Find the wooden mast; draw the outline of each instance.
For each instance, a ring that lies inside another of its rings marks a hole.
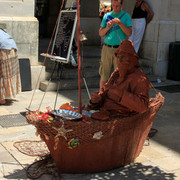
[[[79,0],[77,0],[77,38],[78,54],[78,82],[79,98],[79,105],[78,110],[80,114],[82,112],[82,108],[81,95],[81,82],[82,84],[81,75],[81,64],[80,49],[80,13],[79,4]]]

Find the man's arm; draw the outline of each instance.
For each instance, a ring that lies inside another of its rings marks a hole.
[[[99,32],[99,36],[102,37],[106,34],[109,29],[107,26],[106,28],[100,27]]]
[[[151,9],[147,3],[145,1],[142,5],[142,9],[146,11],[147,11],[148,15],[148,16],[146,20],[146,24],[148,24],[152,19],[154,15],[153,11]]]
[[[106,35],[107,31],[112,27],[112,21],[108,21],[106,27],[100,27],[99,32],[99,36],[101,37],[105,35]]]
[[[126,35],[129,36],[132,34],[132,27],[130,27],[132,26],[128,27],[122,23],[120,19],[116,18],[115,17],[112,21],[112,24],[120,25],[119,26]]]

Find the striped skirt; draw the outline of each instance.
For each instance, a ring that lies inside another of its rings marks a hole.
[[[16,93],[17,95],[21,90],[21,85],[19,69],[19,63],[17,54],[17,50],[13,49],[12,50],[0,49],[0,100],[7,99],[11,99],[16,97]]]

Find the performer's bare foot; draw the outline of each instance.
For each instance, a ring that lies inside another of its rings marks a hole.
[[[0,100],[0,105],[2,105],[6,104],[6,100],[4,99],[2,100]]]

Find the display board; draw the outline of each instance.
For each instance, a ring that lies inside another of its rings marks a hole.
[[[75,30],[77,22],[77,10],[62,10],[59,18],[53,43],[51,54],[53,56],[58,56],[61,58],[62,56],[62,60],[66,59],[67,62],[69,62],[70,52],[72,47],[73,37],[74,39]]]

